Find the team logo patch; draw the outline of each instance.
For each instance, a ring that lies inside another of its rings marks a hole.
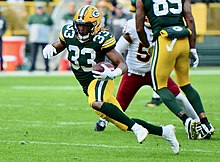
[[[96,18],[100,16],[98,10],[95,10],[92,12],[92,16]]]
[[[183,29],[183,28],[179,26],[175,26],[174,25],[173,30],[178,31],[182,31]]]

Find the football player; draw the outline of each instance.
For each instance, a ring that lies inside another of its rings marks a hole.
[[[116,51],[122,54],[127,48],[128,52],[126,58],[126,62],[128,66],[128,70],[122,77],[117,94],[116,98],[125,112],[136,93],[142,86],[147,85],[153,87],[150,72],[150,58],[149,49],[144,47],[138,38],[135,26],[135,19],[131,19],[126,22],[124,27],[123,36],[121,36],[116,45]],[[186,97],[181,93],[178,87],[173,80],[169,77],[168,84],[168,89],[171,91],[178,101],[184,105],[183,107],[188,116],[192,117],[197,123],[200,122],[199,118],[191,105],[188,101]],[[100,131],[104,130],[107,125],[107,121],[101,119],[96,123],[95,130]],[[145,26],[145,32],[146,30],[148,40],[152,41],[152,31],[149,23],[146,17]],[[186,114],[182,111],[178,113],[178,117],[183,120],[179,114],[184,115],[182,114]],[[188,129],[186,129],[187,134],[188,133]],[[189,120],[193,120],[190,117]],[[191,139],[190,134],[189,137]],[[187,128],[187,122],[186,127]]]
[[[151,73],[153,85],[154,90],[158,93],[162,100],[168,108],[172,111],[178,109],[179,112],[181,108],[176,101],[174,95],[168,90],[167,86],[167,82],[172,71],[174,70],[176,79],[179,86],[184,93],[191,104],[199,116],[202,124],[202,134],[203,134],[201,138],[210,137],[210,135],[214,133],[214,129],[208,120],[205,114],[204,108],[199,94],[192,86],[190,81],[189,72],[190,65],[189,62],[189,57],[193,58],[192,59],[192,64],[193,68],[197,67],[199,63],[199,58],[195,47],[196,43],[196,35],[195,24],[193,16],[191,10],[191,0],[184,0],[168,1],[164,0],[163,2],[159,1],[150,0],[146,1],[142,0],[137,0],[135,4],[136,4],[136,28],[138,36],[141,41],[145,47],[149,47],[150,44],[147,38],[147,34],[144,29],[145,16],[147,16],[151,25],[153,33],[153,40],[155,43],[154,50],[151,62]]]
[[[59,40],[51,45],[47,45],[43,50],[43,56],[48,59],[62,51],[66,48],[68,51],[68,59],[71,63],[71,67],[72,71],[82,87],[83,91],[87,95],[89,104],[101,117],[106,119],[114,124],[118,127],[123,130],[133,131],[136,136],[139,143],[142,143],[146,138],[149,133],[161,136],[170,143],[172,150],[176,155],[179,151],[179,144],[176,138],[174,129],[176,128],[172,125],[162,126],[159,127],[148,123],[142,120],[132,118],[132,119],[125,115],[116,99],[113,95],[114,85],[114,78],[121,75],[126,72],[127,66],[122,56],[114,49],[116,42],[114,36],[107,31],[104,31],[100,29],[101,16],[97,8],[91,5],[84,5],[75,13],[73,24],[66,25],[61,29]],[[98,63],[105,60],[106,55],[110,61],[118,67],[113,71],[103,64],[104,72],[93,71],[93,66]]]

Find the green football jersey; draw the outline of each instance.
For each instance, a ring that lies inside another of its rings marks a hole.
[[[60,40],[65,44],[68,51],[68,59],[71,63],[71,68],[77,79],[83,88],[84,93],[88,94],[87,93],[87,89],[91,81],[94,79],[92,71],[92,67],[99,62],[104,61],[105,61],[105,59],[106,53],[113,49],[115,47],[116,43],[115,37],[110,33],[107,31],[101,31],[99,32],[89,40],[83,42],[76,38],[76,32],[72,25],[68,24],[63,27],[60,33]]]
[[[149,20],[154,34],[154,40],[160,35],[160,31],[164,28],[170,26],[184,26],[183,16],[182,9],[182,1],[180,0],[174,0],[176,1],[168,0],[142,0],[142,1],[144,5],[145,13]]]

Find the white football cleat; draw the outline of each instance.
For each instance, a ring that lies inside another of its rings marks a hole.
[[[142,144],[142,143],[147,137],[148,133],[149,133],[147,129],[140,125],[136,123],[135,123],[133,127],[131,128],[136,136],[139,143]]]
[[[197,122],[191,118],[190,117],[186,119],[185,125],[185,129],[188,136],[188,139],[193,139],[193,140],[197,139],[197,138],[199,134],[197,127]]]
[[[179,152],[179,143],[176,138],[175,132],[175,128],[174,126],[170,124],[171,125],[164,126],[162,127],[163,133],[162,132],[162,137],[170,143],[171,148],[174,153],[174,154],[178,154]]]
[[[202,124],[199,125],[201,129],[200,130],[199,134],[198,139],[210,139],[211,137],[211,135],[213,135],[215,130],[213,126],[212,127],[211,123],[207,122],[208,123]]]
[[[100,117],[100,118],[95,125],[94,130],[95,131],[104,131],[108,124],[108,121]]]

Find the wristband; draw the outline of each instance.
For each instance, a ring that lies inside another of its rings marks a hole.
[[[122,70],[119,68],[117,68],[113,71],[112,72],[114,77],[116,77],[122,75]]]
[[[189,50],[191,51],[189,52],[196,53],[197,53],[197,50],[194,48],[193,48]]]

